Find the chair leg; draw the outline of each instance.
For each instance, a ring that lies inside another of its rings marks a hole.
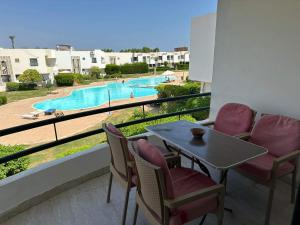
[[[126,194],[124,206],[122,220],[122,225],[125,225],[126,223],[126,219],[127,213],[128,203],[130,191],[130,187],[131,188],[129,184],[128,184],[126,192]]]
[[[218,198],[219,202],[218,210],[217,215],[217,222],[218,220],[217,224],[219,225],[223,225],[224,209],[224,203],[225,191],[225,187],[224,190],[220,193]]]
[[[133,225],[137,225],[136,224],[138,213],[138,211],[139,207],[137,203],[136,203],[134,215],[134,218]]]
[[[110,201],[110,197],[111,193],[112,181],[113,175],[110,171],[109,183],[107,197],[107,203],[111,202]]]
[[[291,203],[293,204],[295,203],[296,189],[296,182],[297,174],[296,170],[295,170],[292,175],[292,179],[291,190]]]
[[[207,216],[207,214],[205,214],[202,218],[199,224],[199,225],[203,225]]]
[[[265,217],[265,221],[264,225],[269,225],[270,221],[271,212],[273,199],[275,187],[275,185],[273,185],[270,187],[268,201],[267,205],[267,209]]]

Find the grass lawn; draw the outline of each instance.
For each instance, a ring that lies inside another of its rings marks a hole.
[[[20,91],[2,92],[0,92],[0,95],[5,96],[7,97],[8,103],[24,99],[36,97],[45,96],[48,94],[49,90],[46,88],[40,88],[36,90]]]
[[[30,168],[34,167],[40,164],[56,159],[61,158],[74,153],[89,149],[98,144],[102,143],[106,141],[106,137],[104,133],[95,135],[82,139],[77,140],[72,142],[49,149],[30,155]],[[111,122],[115,124],[121,123],[131,117],[133,112],[135,108],[127,109],[117,111],[113,113],[110,117],[105,120],[105,122]],[[102,122],[100,120],[98,125],[85,131],[96,129],[100,127]]]

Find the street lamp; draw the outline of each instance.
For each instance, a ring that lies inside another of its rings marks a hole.
[[[11,39],[11,43],[13,50],[15,47],[15,43],[14,39],[15,41],[15,36],[9,36],[10,41]]]

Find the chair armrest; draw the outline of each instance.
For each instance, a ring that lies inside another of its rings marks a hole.
[[[225,190],[224,185],[219,184],[211,187],[207,188],[197,191],[179,197],[171,200],[164,200],[164,205],[169,208],[176,208],[186,204],[202,198],[207,197],[214,194],[223,195],[224,195]]]
[[[295,150],[297,151],[293,151],[293,152],[278,158],[274,160],[273,165],[273,167],[275,167],[283,163],[296,159],[300,156],[300,150]]]
[[[181,165],[181,158],[177,152],[169,152],[171,153],[164,154],[164,157],[169,167],[169,168],[173,168],[175,166],[180,167]]]
[[[130,137],[126,139],[129,141],[136,141],[140,139],[144,139],[147,140],[148,138],[148,136],[138,136],[134,137]]]
[[[204,123],[200,124],[203,126],[211,126],[215,124],[215,121],[209,121]]]
[[[250,137],[250,133],[243,133],[233,136],[242,140],[247,141],[249,140],[251,136]]]

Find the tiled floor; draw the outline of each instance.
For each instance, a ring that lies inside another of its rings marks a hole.
[[[117,183],[113,183],[111,203],[106,205],[106,193],[108,180],[108,176],[105,175],[86,182],[72,189],[66,191],[30,209],[3,223],[2,225],[119,225],[123,208],[124,192]],[[256,184],[232,171],[229,175],[228,188],[228,194],[225,201],[226,205],[234,210],[233,215],[225,211],[224,225],[262,225],[263,221],[267,196],[267,188]],[[279,180],[275,196],[272,213],[271,225],[287,225],[291,224],[291,219],[294,206],[289,203],[290,197],[290,186]],[[131,193],[127,220],[127,224],[132,224],[135,196],[135,189]],[[216,224],[215,216],[209,215],[204,225],[212,225]],[[140,211],[137,224],[142,225],[149,224],[145,220],[142,213]],[[199,219],[188,224],[195,225],[199,223]],[[215,173],[213,177],[217,177]]]

